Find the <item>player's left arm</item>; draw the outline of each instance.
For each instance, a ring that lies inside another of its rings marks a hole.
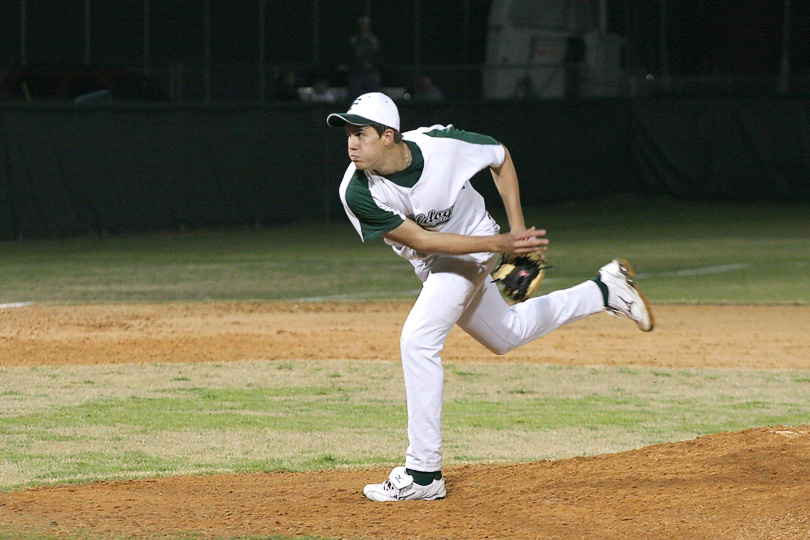
[[[510,154],[507,148],[503,146],[505,154],[504,162],[498,167],[491,167],[490,170],[495,184],[504,205],[511,231],[515,232],[526,230],[520,197],[518,178],[516,170]]]

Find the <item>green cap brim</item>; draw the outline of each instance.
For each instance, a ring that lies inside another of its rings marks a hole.
[[[345,113],[332,113],[327,118],[327,123],[330,127],[337,128],[341,128],[348,124],[358,126],[366,126],[376,123],[373,121],[358,115]]]

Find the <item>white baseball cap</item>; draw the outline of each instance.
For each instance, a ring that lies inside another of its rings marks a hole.
[[[346,113],[332,113],[327,118],[327,123],[330,127],[341,128],[348,124],[359,126],[364,126],[376,123],[389,127],[400,132],[400,120],[397,105],[386,95],[379,92],[372,92],[361,95],[357,98]]]

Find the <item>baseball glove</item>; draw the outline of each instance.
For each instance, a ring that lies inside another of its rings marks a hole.
[[[492,272],[493,279],[497,282],[501,282],[503,286],[503,293],[514,303],[521,302],[531,297],[538,289],[545,275],[545,270],[552,267],[545,264],[545,257],[539,253],[535,253],[528,255],[503,255]]]

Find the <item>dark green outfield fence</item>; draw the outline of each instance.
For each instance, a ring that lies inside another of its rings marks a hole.
[[[344,219],[336,190],[347,162],[344,134],[326,127],[325,116],[334,109],[300,104],[208,108],[161,106],[0,106],[0,239],[119,233],[192,227],[267,224]],[[810,200],[810,100],[739,100],[733,101],[672,99],[639,101],[593,100],[526,102],[471,102],[418,106],[407,103],[401,106],[403,128],[452,123],[458,128],[494,135],[510,149],[518,168],[525,205],[619,192],[638,192],[692,198],[787,201]],[[498,196],[484,172],[474,182],[488,199]]]

